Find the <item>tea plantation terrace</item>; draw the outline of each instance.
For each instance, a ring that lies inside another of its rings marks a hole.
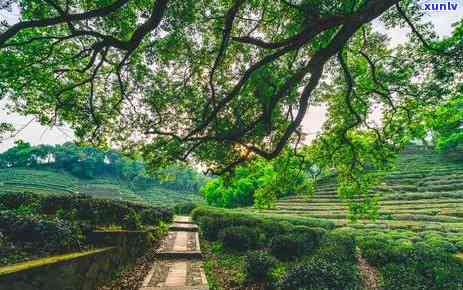
[[[370,221],[361,221],[356,224],[350,224],[348,217],[348,206],[337,195],[335,177],[326,178],[317,185],[317,189],[313,197],[290,196],[279,200],[276,205],[275,209],[259,211],[261,213],[280,215],[286,215],[307,216],[333,220],[339,227],[348,224],[354,227],[365,227],[361,224],[366,224],[373,228],[406,229],[415,231],[434,230],[449,232],[458,232],[463,231],[463,162],[457,161],[455,157],[447,159],[429,151],[420,152],[411,150],[402,154],[398,160],[394,170],[390,172],[377,172],[383,177],[382,182],[372,190],[379,193],[380,205],[379,218],[376,222]]]
[[[0,193],[17,193],[30,192],[36,194],[50,195],[51,194],[68,194],[83,193],[94,197],[127,201],[141,203],[147,203],[158,206],[171,205],[181,202],[202,202],[202,197],[195,193],[181,192],[157,186],[153,186],[142,190],[135,190],[131,188],[128,183],[117,179],[109,177],[90,179],[80,179],[66,172],[41,169],[15,168],[9,168],[5,169],[0,169]]]

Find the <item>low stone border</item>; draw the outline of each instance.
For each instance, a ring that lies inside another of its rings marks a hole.
[[[115,270],[120,268],[124,265],[126,261],[117,255],[118,249],[115,247],[109,247],[90,251],[74,253],[43,258],[7,266],[0,268],[0,290],[7,290],[75,290],[79,289],[88,290],[92,290],[103,281],[110,279]]]
[[[97,249],[89,251],[72,253],[47,257],[5,266],[0,268],[0,290],[93,290],[114,278],[125,266],[134,264],[137,258],[145,254],[148,249],[152,248],[156,241],[156,238],[151,231],[126,231],[104,232],[95,232],[88,237],[90,241]]]

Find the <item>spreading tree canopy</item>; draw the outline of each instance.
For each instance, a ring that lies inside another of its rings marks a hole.
[[[431,26],[423,21],[423,12],[416,1],[406,0],[82,0],[10,0],[2,2],[0,9],[10,9],[16,5],[20,7],[20,20],[14,24],[4,23],[0,30],[0,96],[8,96],[15,111],[37,116],[41,123],[51,125],[68,123],[82,141],[100,144],[111,144],[127,150],[139,150],[152,166],[191,158],[202,161],[216,171],[226,170],[254,156],[272,159],[288,147],[299,144],[303,137],[301,124],[310,105],[323,103],[329,108],[323,132],[314,143],[311,151],[323,166],[336,167],[338,173],[349,181],[373,163],[383,164],[393,152],[412,138],[426,134],[430,113],[451,99],[461,98],[462,39],[463,25],[458,24],[452,37],[439,39]],[[394,48],[388,45],[388,38],[372,28],[378,19],[387,27],[408,27],[411,32],[409,42]],[[371,118],[372,112],[381,117]]]

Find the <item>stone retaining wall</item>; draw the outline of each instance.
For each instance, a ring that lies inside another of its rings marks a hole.
[[[99,285],[110,280],[124,267],[132,263],[150,247],[152,247],[157,237],[151,232],[136,232],[119,231],[115,232],[95,232],[89,236],[90,241],[99,248],[95,250],[83,252],[66,254],[43,258],[7,266],[0,268],[0,290],[93,290]]]

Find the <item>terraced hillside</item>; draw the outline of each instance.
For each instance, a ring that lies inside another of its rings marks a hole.
[[[152,187],[146,190],[135,192],[129,188],[128,184],[111,178],[85,179],[80,179],[66,173],[47,170],[19,169],[0,169],[0,193],[5,192],[30,192],[44,194],[55,194],[84,193],[96,197],[130,201],[135,202],[149,203],[155,205],[167,205],[189,201],[202,202],[200,195],[174,191],[159,187]]]
[[[381,193],[380,198],[380,218],[376,221],[360,221],[356,223],[350,223],[348,219],[348,207],[336,196],[336,184],[334,178],[329,178],[322,181],[317,188],[317,192],[312,199],[295,196],[289,197],[279,200],[275,209],[262,211],[266,213],[314,217],[333,220],[339,226],[347,225],[357,228],[390,229],[403,229],[415,231],[423,231],[434,230],[444,232],[463,232],[463,161],[458,160],[458,155],[443,157],[429,150],[419,149],[415,147],[407,150],[398,158],[394,171],[386,173],[380,172],[377,173],[384,176],[383,183],[376,187],[376,191]]]

